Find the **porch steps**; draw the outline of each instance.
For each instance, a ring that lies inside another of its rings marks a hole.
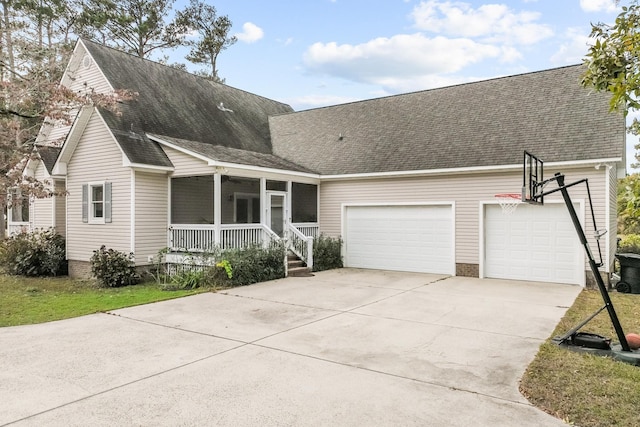
[[[287,272],[289,277],[308,277],[312,276],[311,271],[300,258],[294,254],[290,253],[287,256]]]

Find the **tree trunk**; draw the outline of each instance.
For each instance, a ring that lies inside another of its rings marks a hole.
[[[3,7],[3,25],[5,36],[5,46],[7,54],[7,64],[9,68],[10,72],[15,70],[15,64],[13,51],[12,32],[10,21],[10,4],[11,0],[0,0]],[[9,77],[10,80],[13,77]]]

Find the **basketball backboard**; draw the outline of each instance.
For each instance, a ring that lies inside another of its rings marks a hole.
[[[538,158],[534,155],[524,150],[523,175],[522,201],[533,204],[544,204],[544,198],[542,194],[544,178],[543,173],[543,161]]]

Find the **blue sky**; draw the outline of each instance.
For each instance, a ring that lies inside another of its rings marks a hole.
[[[465,0],[459,1],[421,0],[210,0],[220,15],[227,15],[233,22],[232,32],[239,41],[218,57],[219,74],[231,86],[287,103],[296,110],[300,110],[456,84],[580,63],[587,50],[592,22],[612,23],[620,10],[613,0]],[[173,61],[183,62],[184,52],[177,51],[170,56]],[[634,140],[628,137],[629,153],[633,153]],[[175,8],[180,9],[188,0],[177,0]],[[196,67],[186,63],[191,71]]]

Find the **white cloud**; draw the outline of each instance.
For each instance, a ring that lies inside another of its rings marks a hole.
[[[593,40],[583,28],[569,28],[562,38],[562,42],[556,52],[551,56],[550,60],[552,64],[559,65],[576,64],[581,63],[588,50],[589,46],[593,44]]]
[[[359,45],[328,43],[315,43],[305,52],[303,61],[307,70],[314,73],[330,75],[364,83],[383,84],[391,79],[406,79],[427,75],[456,73],[470,64],[476,63],[488,58],[500,58],[504,52],[498,47],[463,38],[453,39],[442,37],[428,38],[421,34],[397,35],[390,38],[378,38]]]
[[[580,0],[580,6],[584,11],[589,12],[598,12],[602,11],[611,12],[615,12],[618,7],[615,0]]]
[[[288,38],[281,43],[286,46],[291,45],[294,41],[295,40],[291,37]]]
[[[251,22],[246,22],[248,23],[243,24],[243,31],[234,35],[238,38],[238,40],[248,43],[253,43],[263,38],[264,34],[263,30],[259,27]]]
[[[484,41],[498,42],[510,44],[531,45],[552,36],[553,32],[549,26],[537,23],[540,17],[540,13],[527,11],[515,12],[506,5],[502,4],[488,4],[482,5],[476,9],[470,3],[430,0],[422,2],[413,9],[411,16],[415,22],[415,26],[424,31],[444,34],[448,36],[478,38]]]

